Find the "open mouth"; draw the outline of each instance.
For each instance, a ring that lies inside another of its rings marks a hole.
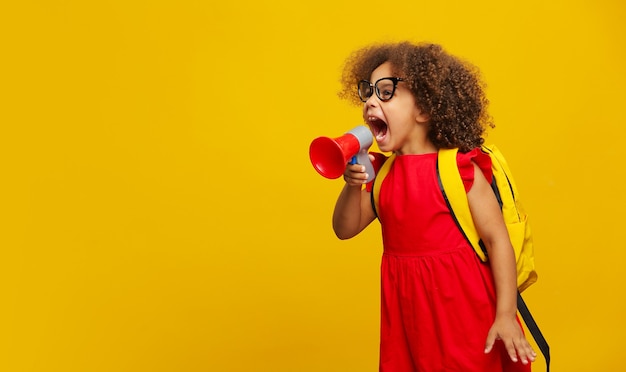
[[[384,121],[376,117],[368,117],[368,124],[374,135],[377,141],[381,141],[386,135],[387,134],[388,126]]]

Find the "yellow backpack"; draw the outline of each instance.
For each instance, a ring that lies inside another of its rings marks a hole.
[[[491,186],[500,205],[503,216],[515,253],[517,267],[518,309],[527,326],[545,357],[548,370],[550,362],[549,347],[520,294],[524,290],[537,281],[537,274],[535,270],[533,241],[530,227],[527,221],[527,216],[522,207],[518,197],[518,191],[505,159],[499,150],[494,146],[482,146],[482,151],[489,155],[492,161],[492,167],[493,177]],[[451,213],[457,225],[480,259],[484,262],[488,260],[486,249],[478,234],[471,215],[464,185],[459,172],[456,160],[458,149],[440,149],[438,153],[437,174],[440,189]],[[393,153],[384,163],[374,179],[371,193],[373,210],[377,213],[380,188],[385,177],[389,171],[395,158]]]

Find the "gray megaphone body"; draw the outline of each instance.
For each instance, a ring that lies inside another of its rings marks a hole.
[[[311,144],[309,151],[310,159],[315,169],[323,176],[330,179],[339,178],[344,172],[345,168],[348,163],[352,164],[357,163],[365,166],[365,171],[368,175],[367,182],[372,181],[375,177],[375,172],[372,164],[369,158],[368,151],[373,142],[373,135],[367,126],[361,125],[354,128],[340,137],[335,138],[321,137],[316,138]]]

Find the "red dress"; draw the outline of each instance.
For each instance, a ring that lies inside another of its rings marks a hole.
[[[489,354],[483,354],[486,338],[495,316],[496,299],[493,279],[489,265],[482,263],[464,238],[453,220],[440,191],[436,175],[437,153],[397,156],[381,186],[378,213],[382,228],[384,250],[381,267],[381,321],[380,372],[422,372],[455,371],[461,372],[530,371],[530,366],[512,362],[506,353],[500,340]],[[466,154],[458,154],[457,161],[467,191],[472,187],[474,174],[472,161],[477,163],[489,182],[491,178],[491,162],[488,156],[476,149]]]

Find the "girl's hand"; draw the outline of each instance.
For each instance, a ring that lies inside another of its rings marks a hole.
[[[513,318],[506,319],[497,317],[488,334],[485,349],[485,353],[489,353],[491,351],[496,340],[501,340],[503,343],[512,361],[517,362],[519,359],[524,364],[535,361],[536,355],[529,343],[526,339],[518,322]]]
[[[366,183],[366,181],[369,175],[365,171],[365,166],[360,164],[348,164],[344,172],[344,179],[347,184],[351,186],[361,186]],[[371,154],[369,154],[370,161],[374,161],[374,156]]]

